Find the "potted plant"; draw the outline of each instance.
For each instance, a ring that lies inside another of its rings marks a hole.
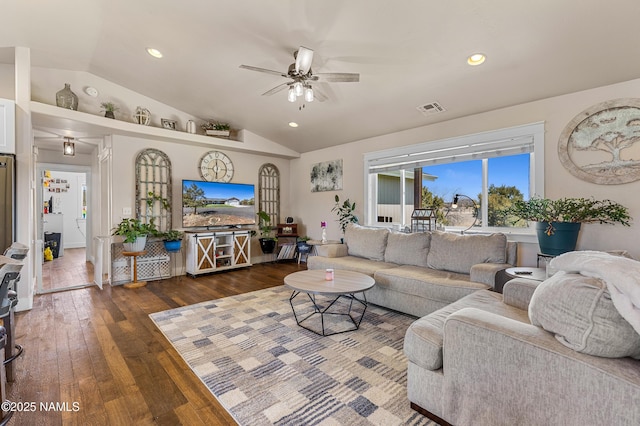
[[[181,247],[181,241],[183,237],[183,233],[178,230],[172,229],[167,231],[162,234],[163,242],[166,252],[178,252]]]
[[[273,236],[273,229],[270,224],[271,217],[266,212],[261,210],[257,214],[259,221],[259,226],[261,238],[259,238],[261,249],[264,254],[269,254],[274,252],[277,240],[277,238]]]
[[[532,197],[529,201],[515,200],[506,213],[522,220],[538,222],[536,228],[540,249],[543,254],[558,255],[575,249],[580,228],[582,223],[621,224],[625,226],[630,226],[630,219],[628,209],[620,204],[607,199],[603,200],[596,200],[592,198],[563,198],[556,200],[536,197]]]
[[[114,103],[110,102],[102,102],[101,104],[101,108],[105,113],[105,117],[113,119],[115,119],[115,114],[114,116],[115,111],[119,110],[119,106],[118,108]]]
[[[153,220],[147,224],[141,223],[140,219],[125,218],[112,230],[112,235],[118,235],[124,237],[123,244],[125,251],[132,252],[138,252],[144,250],[146,243],[147,235],[156,235],[157,231]]]
[[[227,123],[223,123],[215,121],[208,121],[201,126],[205,130],[205,134],[211,136],[217,136],[228,137],[230,134],[230,125]]]
[[[335,204],[331,211],[334,212],[338,215],[338,222],[343,234],[344,234],[346,228],[349,223],[358,223],[358,219],[354,212],[356,207],[356,202],[351,203],[349,199],[347,199],[342,203],[340,203],[339,195],[335,194]]]

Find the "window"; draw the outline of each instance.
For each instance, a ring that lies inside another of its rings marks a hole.
[[[503,212],[515,198],[528,199],[532,193],[543,196],[543,176],[544,123],[538,123],[529,125],[370,153],[365,155],[366,199],[365,220],[368,225],[383,225],[390,222],[404,228],[409,225],[409,219],[414,208],[414,195],[413,183],[416,175],[422,182],[421,205],[415,207],[437,207],[438,223],[449,227],[489,229],[515,226]],[[451,205],[455,195],[459,195],[458,208],[452,210]]]

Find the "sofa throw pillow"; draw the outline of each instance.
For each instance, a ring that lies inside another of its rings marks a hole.
[[[384,256],[389,230],[385,228],[376,228],[364,227],[357,224],[349,224],[345,231],[345,241],[347,244],[349,255],[366,258],[371,260],[384,261]]]
[[[616,358],[629,356],[640,359],[640,336],[633,328],[619,313],[613,304],[605,282],[598,278],[584,276],[580,274],[561,271],[546,280],[538,286],[533,295],[529,307],[529,316],[532,324],[540,327],[554,334],[557,340],[566,346],[578,352],[601,357]]]
[[[506,263],[506,250],[507,240],[504,234],[498,233],[487,235],[461,235],[445,232],[436,231],[432,232],[430,248],[427,258],[427,263],[430,268],[449,271],[459,273],[469,274],[472,266],[481,263]]]
[[[384,259],[387,262],[406,265],[411,265],[423,267],[427,267],[427,255],[429,250],[431,235],[429,232],[406,233],[390,232],[388,236]]]

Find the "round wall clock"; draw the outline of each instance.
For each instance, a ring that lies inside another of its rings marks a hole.
[[[207,181],[230,182],[234,174],[233,164],[229,157],[225,154],[219,151],[209,151],[200,159],[199,170],[202,178]]]

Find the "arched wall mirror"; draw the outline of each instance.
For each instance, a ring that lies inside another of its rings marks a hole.
[[[136,158],[136,217],[144,223],[149,223],[153,220],[158,230],[164,232],[172,228],[172,184],[171,161],[165,153],[157,149],[149,148],[140,152]]]
[[[266,212],[269,216],[271,220],[270,222],[272,226],[276,226],[280,221],[280,174],[278,169],[274,164],[266,163],[261,166],[259,170],[258,191],[258,195],[259,209]]]

